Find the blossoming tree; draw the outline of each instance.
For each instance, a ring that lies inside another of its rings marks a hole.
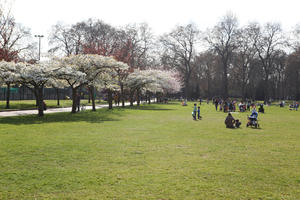
[[[21,83],[22,84],[31,90],[34,94],[35,95],[38,109],[38,116],[43,116],[44,114],[44,97],[43,90],[44,92],[44,87],[49,84],[50,85],[54,83],[52,82],[55,82],[54,76],[54,72],[58,69],[50,62],[43,62],[36,64],[20,63],[16,63],[15,66],[16,71],[17,83]]]
[[[143,93],[147,95],[148,100],[150,103],[150,97],[151,93],[154,94],[161,93],[165,94],[170,93],[175,93],[180,91],[181,87],[181,83],[179,78],[178,77],[176,72],[163,70],[149,69],[147,70],[137,70],[132,73],[128,76],[127,86],[130,90],[131,96],[130,94],[131,105],[133,105],[133,97],[134,93],[136,93],[137,101],[137,105],[141,104],[140,103],[140,97]]]
[[[15,83],[17,80],[17,78],[15,64],[16,63],[12,62],[1,61],[0,64],[0,82],[4,83],[7,85],[6,98],[6,109],[9,109],[10,107],[9,101],[10,99],[10,90],[11,84]]]
[[[95,110],[95,101],[93,93],[95,84],[99,82],[101,75],[106,74],[117,67],[120,68],[129,68],[126,64],[117,61],[111,57],[103,56],[92,54],[87,54],[83,55],[72,55],[68,57],[64,57],[62,58],[56,59],[60,68],[56,72],[55,77],[61,80],[64,80],[65,84],[71,87],[72,91],[72,101],[73,99],[72,108],[72,113],[76,113],[77,100],[76,102],[77,97],[78,89],[83,86],[87,86],[92,94],[91,96],[92,98],[93,110]]]

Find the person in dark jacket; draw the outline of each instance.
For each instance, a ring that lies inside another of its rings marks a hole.
[[[231,114],[232,113],[228,113],[227,118],[226,116],[225,122],[226,128],[235,128],[235,120]]]

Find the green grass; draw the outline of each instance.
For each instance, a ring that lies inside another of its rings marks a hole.
[[[6,105],[6,101],[0,101],[0,112],[2,111],[21,110],[36,109],[36,101],[34,100],[19,100],[21,101],[15,100],[11,100],[10,103],[10,109],[5,109]],[[60,100],[60,104],[61,105],[57,106],[57,100],[45,100],[45,102],[48,108],[54,108],[67,107],[71,107],[72,105],[72,100]],[[81,100],[81,103],[83,103],[87,105],[93,105],[90,103],[88,103],[88,100]],[[99,103],[98,99],[97,101],[96,99],[96,104],[102,104],[106,103],[106,101],[102,101]]]
[[[300,111],[289,111],[288,108],[266,107],[266,114],[259,114],[261,129],[245,128],[247,113],[237,113],[232,115],[242,121],[242,129],[226,129],[224,124],[225,114],[214,110],[213,105],[201,105],[203,119],[199,121],[192,121],[192,102],[187,107],[183,107],[178,103],[172,103],[167,105],[146,105],[132,109],[116,109],[112,110],[102,109],[95,112],[88,111],[76,114],[62,113],[47,115],[43,118],[28,116],[0,118],[0,199],[138,199],[180,199],[296,199],[300,199]]]

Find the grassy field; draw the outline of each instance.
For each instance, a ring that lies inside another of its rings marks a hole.
[[[138,107],[112,110],[102,109],[95,112],[88,111],[76,114],[62,113],[47,115],[43,118],[31,116],[0,118],[0,199],[119,199],[148,199],[158,200],[231,199],[300,199],[300,111],[289,111],[288,108],[266,107],[266,114],[259,114],[261,129],[245,128],[247,113],[234,113],[233,116],[240,119],[243,123],[241,129],[226,129],[224,124],[225,114],[214,110],[213,105],[201,105],[203,119],[199,121],[192,121],[192,102],[186,107],[182,107],[178,102],[165,105],[155,104]]]
[[[36,104],[35,100],[19,100],[21,101],[16,100],[12,100],[11,102],[10,100],[10,109],[5,109],[6,103],[6,101],[0,101],[0,112],[2,111],[21,110],[36,109]],[[60,100],[60,106],[57,106],[57,101],[55,100],[45,100],[45,102],[48,108],[52,108],[67,107],[71,107],[72,105],[72,100]],[[81,100],[81,103],[88,105],[91,105],[91,103],[88,103],[88,100]],[[103,104],[107,102],[104,101],[99,102],[100,101],[96,100],[96,104]]]

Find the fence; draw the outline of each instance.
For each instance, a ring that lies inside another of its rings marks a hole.
[[[35,97],[31,90],[25,87],[21,86],[22,87],[14,87],[10,88],[10,100],[34,100],[35,98]],[[58,94],[60,99],[66,99],[67,95],[69,98],[71,95],[71,89],[69,88],[57,89],[55,88],[44,88],[44,99],[57,99],[57,90],[58,90]],[[6,94],[7,88],[3,87],[1,88],[0,89],[0,100],[6,100]]]

